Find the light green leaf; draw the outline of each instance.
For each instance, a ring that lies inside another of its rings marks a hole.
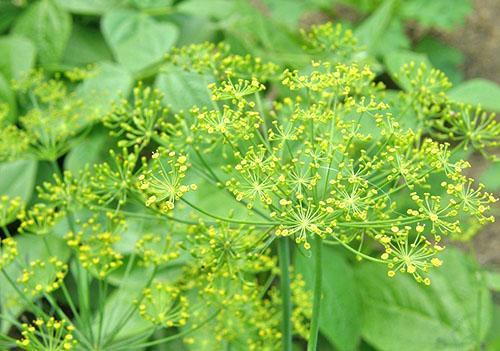
[[[493,321],[490,330],[486,339],[485,344],[486,344],[484,349],[487,351],[496,351],[500,350],[500,332],[499,334],[500,326],[500,304],[495,304],[493,308]]]
[[[126,10],[120,10],[108,13],[103,17],[102,24],[102,30],[105,38],[111,48],[114,55],[117,61],[133,72],[137,72],[160,61],[175,43],[178,36],[178,30],[176,26],[170,23],[163,22],[159,22],[147,15],[138,12]]]
[[[25,73],[31,70],[34,64],[36,52],[35,47],[29,39],[19,35],[10,35],[8,36],[0,37],[0,52],[2,53],[0,56],[0,71],[8,80],[15,79],[20,79],[23,75]]]
[[[202,106],[211,106],[212,102],[210,92],[207,86],[214,79],[212,78],[191,72],[187,72],[180,69],[171,68],[166,71],[158,75],[155,82],[155,86],[165,95],[163,101],[165,105],[169,105],[174,111],[187,110],[195,105]]]
[[[405,0],[401,2],[400,14],[403,18],[418,21],[419,24],[428,27],[435,27],[443,29],[451,29],[455,26],[462,24],[467,16],[472,10],[472,5],[470,0],[454,0],[452,4],[447,0]]]
[[[136,7],[140,9],[159,9],[164,10],[169,8],[172,4],[173,0],[129,0],[130,3]]]
[[[488,190],[491,191],[495,192],[500,190],[500,177],[498,176],[500,173],[500,162],[498,162],[490,165],[482,175],[481,173],[480,179],[481,183],[483,183]]]
[[[444,262],[442,267],[434,269],[430,275],[432,282],[429,287],[416,283],[412,277],[401,274],[391,279],[387,278],[386,268],[382,265],[367,263],[360,266],[356,273],[363,303],[363,338],[380,351],[416,351],[429,350],[452,351],[478,349],[485,337],[491,322],[491,297],[483,277],[476,269],[476,264],[457,250],[449,249],[442,256]]]
[[[393,17],[396,0],[385,0],[366,20],[361,23],[355,31],[355,35],[361,44],[365,45],[369,52],[376,52],[379,45],[391,23]]]
[[[356,350],[361,336],[361,316],[359,294],[352,267],[348,264],[344,256],[331,247],[323,246],[323,295],[320,312],[320,330],[329,342],[336,346],[337,350]],[[314,279],[314,257],[308,258],[297,252],[295,263],[297,271],[303,275],[308,288],[312,291]]]
[[[97,66],[94,74],[81,83],[76,90],[76,94],[81,97],[84,101],[92,101],[92,112],[100,116],[109,112],[112,107],[112,103],[122,97],[127,97],[132,87],[133,79],[128,71],[119,65],[111,63],[104,62]]]
[[[177,5],[177,9],[179,12],[187,14],[198,17],[205,17],[212,18],[218,20],[226,18],[233,13],[236,3],[230,0],[212,0],[208,2],[204,0],[187,0],[181,2]]]
[[[107,46],[105,41],[100,31],[84,26],[78,24],[74,24],[71,36],[62,59],[63,63],[73,66],[77,66],[84,65],[101,61],[108,61],[112,60],[112,55],[110,50]],[[74,55],[76,51],[79,55]]]
[[[500,292],[500,272],[487,271],[483,274],[485,274],[486,283],[489,289],[498,292]]]
[[[37,49],[40,61],[42,65],[54,64],[59,62],[62,56],[70,36],[72,23],[71,16],[63,9],[52,0],[40,0],[28,8],[16,22],[12,32],[23,35],[31,40]]]
[[[0,163],[0,194],[9,196],[10,197],[20,196],[25,202],[28,202],[32,195],[34,188],[37,170],[37,161],[33,160],[16,160],[18,161]]]
[[[450,98],[456,101],[474,105],[480,104],[479,105],[486,110],[496,112],[500,112],[500,85],[491,81],[483,79],[472,79],[458,85],[449,91]]]
[[[122,5],[126,4],[127,0],[58,0],[59,5],[72,13],[90,15],[101,15],[109,11],[114,10],[121,7]]]

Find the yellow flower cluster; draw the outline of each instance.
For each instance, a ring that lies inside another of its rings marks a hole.
[[[49,294],[60,287],[68,271],[68,265],[56,257],[51,257],[47,260],[35,260],[29,263],[29,267],[23,270],[20,277],[18,279],[18,283],[23,286],[24,286],[23,291],[27,294],[34,296],[45,294]]]
[[[18,256],[18,253],[17,243],[13,238],[9,237],[0,241],[1,244],[0,249],[0,270],[2,270],[15,260],[14,259]]]
[[[15,220],[20,212],[22,212],[24,208],[24,204],[21,198],[19,197],[10,198],[10,197],[6,195],[2,195],[0,198],[0,226],[5,226]]]
[[[179,155],[174,151],[168,151],[158,150],[152,154],[152,163],[150,169],[139,176],[139,181],[138,188],[143,192],[146,197],[145,205],[154,208],[164,213],[167,213],[174,209],[175,203],[185,194],[190,191],[196,190],[197,186],[194,184],[187,185],[183,183],[188,169],[190,165],[186,155]],[[166,160],[161,156],[165,154]]]
[[[151,287],[145,288],[140,299],[137,303],[139,312],[142,318],[156,325],[167,328],[183,326],[187,323],[189,316],[189,304],[187,298],[181,294],[181,290],[177,287],[168,284],[163,282],[153,282]]]
[[[20,349],[30,351],[66,351],[74,349],[78,344],[77,340],[74,338],[73,333],[75,329],[73,325],[64,320],[57,320],[53,317],[48,318],[50,319],[45,320],[41,318],[36,319],[30,324],[22,324],[21,329],[22,338],[18,340],[16,344]]]
[[[170,236],[153,234],[145,234],[135,243],[135,249],[140,256],[144,265],[152,265],[157,266],[166,264],[180,257],[179,248],[179,244],[175,245],[172,245],[172,240]]]

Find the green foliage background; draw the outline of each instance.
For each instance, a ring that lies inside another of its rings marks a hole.
[[[23,73],[33,68],[41,68],[51,73],[89,65],[98,72],[75,89],[80,97],[92,96],[92,103],[103,115],[120,96],[128,96],[137,80],[151,82],[165,94],[165,99],[175,112],[211,99],[206,87],[190,73],[163,66],[164,56],[172,47],[205,41],[227,41],[235,53],[250,53],[286,66],[292,63],[296,67],[312,59],[303,55],[298,38],[298,30],[307,14],[320,13],[327,17],[337,18],[331,1],[269,0],[256,1],[230,0],[53,0],[17,1],[1,0],[0,8],[0,100],[9,106],[9,121],[15,123],[25,111],[12,88],[11,80],[21,78]],[[445,350],[500,349],[500,308],[498,302],[500,274],[488,267],[482,267],[469,255],[457,249],[449,250],[445,265],[431,274],[434,284],[425,290],[408,278],[399,276],[383,284],[378,283],[386,276],[384,267],[358,261],[341,250],[328,247],[324,262],[324,308],[321,315],[322,350]],[[483,78],[464,81],[460,67],[464,55],[428,34],[415,44],[405,34],[405,22],[414,21],[423,29],[435,28],[450,30],[461,23],[472,8],[468,0],[453,1],[435,0],[382,1],[342,0],[341,4],[355,9],[363,16],[360,22],[348,23],[366,49],[358,55],[364,55],[376,65],[379,74],[394,82],[394,89],[405,89],[405,82],[397,79],[396,74],[404,63],[411,61],[424,62],[445,72],[454,84],[449,96],[458,101],[481,105],[489,111],[500,112],[500,86]],[[32,159],[0,163],[0,194],[19,196],[27,202],[35,200],[34,187],[50,177],[51,171],[44,163]],[[61,160],[65,169],[76,171],[85,166],[107,160],[110,142],[106,132],[94,127],[79,143],[74,145]],[[32,259],[45,254],[37,237],[23,237],[19,240],[20,252]],[[498,163],[487,166],[480,177],[489,191],[499,191]],[[312,288],[312,273],[306,256],[296,253],[296,264],[308,284]],[[7,283],[0,277],[0,304],[4,305],[10,292]],[[126,300],[126,296],[111,295],[105,306],[110,309]],[[217,203],[216,212],[228,212],[223,199],[210,198],[206,203]],[[54,237],[51,249],[62,254],[66,248]],[[147,224],[138,222],[134,230],[136,237]],[[141,321],[133,321],[127,329],[142,328]],[[106,321],[107,328],[113,329],[113,317]],[[211,194],[201,194],[199,199],[208,199]],[[155,350],[170,349],[156,346]]]

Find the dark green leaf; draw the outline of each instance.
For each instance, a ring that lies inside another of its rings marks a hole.
[[[459,68],[463,64],[464,56],[460,51],[437,40],[429,36],[419,42],[415,49],[418,52],[426,54],[433,65],[447,75],[451,82],[456,83],[460,82],[463,78],[463,75]]]
[[[138,12],[127,10],[120,10],[108,13],[103,17],[102,24],[102,30],[105,38],[111,48],[116,60],[135,73],[160,61],[175,43],[178,35],[178,29],[173,24],[159,22],[147,15]]]
[[[40,0],[28,8],[16,22],[13,31],[18,34],[24,35],[32,41],[37,49],[38,55],[42,65],[46,65],[58,63],[62,56],[70,36],[72,23],[71,16],[63,9],[52,0]]]
[[[112,60],[112,55],[110,50],[107,46],[101,33],[97,30],[87,27],[81,25],[75,24],[72,31],[71,36],[62,59],[63,63],[75,66],[84,65],[101,61],[108,61]],[[76,56],[75,53],[79,53]]]

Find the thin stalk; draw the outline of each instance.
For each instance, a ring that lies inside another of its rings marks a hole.
[[[280,288],[283,310],[282,322],[283,344],[283,351],[292,351],[292,322],[291,320],[292,308],[289,267],[290,267],[290,252],[288,238],[282,237],[278,239],[278,249],[280,272],[281,270]]]
[[[204,210],[190,202],[184,198],[183,199],[182,196],[180,200],[187,204],[187,205],[201,213],[206,215],[212,218],[225,222],[242,224],[246,224],[260,226],[258,225],[265,226],[271,226],[279,224],[282,224],[279,222],[261,222],[247,221],[234,219],[230,218],[226,218],[212,214]]]
[[[313,308],[311,324],[309,338],[308,342],[307,351],[316,351],[317,347],[318,334],[319,330],[319,322],[321,301],[322,289],[322,241],[321,237],[316,235],[315,238],[315,264],[314,268],[315,274],[313,304]]]

